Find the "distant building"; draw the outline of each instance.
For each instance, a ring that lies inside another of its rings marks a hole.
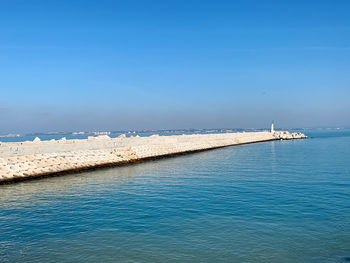
[[[273,133],[274,133],[274,123],[272,121],[271,126],[270,132]]]
[[[72,135],[83,135],[86,133],[84,132],[73,132]]]

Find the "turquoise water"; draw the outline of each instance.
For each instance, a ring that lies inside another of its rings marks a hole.
[[[267,142],[226,148],[129,166],[0,186],[0,262],[277,262],[350,262],[350,131],[308,132],[312,139],[304,140]]]

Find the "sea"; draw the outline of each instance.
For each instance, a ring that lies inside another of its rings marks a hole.
[[[229,147],[133,165],[28,181],[0,186],[0,262],[78,262],[211,262],[304,263],[350,262],[350,130],[312,130],[305,132],[310,138],[302,140],[276,141]]]

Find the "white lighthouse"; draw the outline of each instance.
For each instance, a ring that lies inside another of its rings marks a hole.
[[[274,124],[272,120],[270,132],[273,133],[274,133]]]

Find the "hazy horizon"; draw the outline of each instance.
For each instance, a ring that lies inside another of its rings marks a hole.
[[[172,1],[78,1],[1,1],[0,6],[0,112],[0,134],[17,133],[160,129],[251,128],[268,128],[272,120],[281,128],[350,127],[350,30],[350,1]]]
[[[41,131],[19,132],[1,133],[0,137],[6,137],[38,135],[65,135],[67,134],[83,132],[85,134],[74,134],[77,135],[90,135],[94,133],[103,132],[111,132],[111,134],[117,134],[120,132],[128,133],[132,132],[141,133],[146,133],[154,131],[159,132],[166,132],[187,131],[191,131],[195,130],[202,131],[227,131],[232,130],[233,132],[243,130],[248,131],[261,130],[269,130],[271,127],[271,123],[265,126],[259,127],[220,127],[198,128],[181,128],[167,129],[163,128],[155,129],[109,129],[73,130],[53,130]],[[330,126],[298,127],[276,127],[275,125],[275,130],[291,130],[289,131],[312,130],[349,130],[350,128],[349,126]],[[96,136],[99,134],[95,134]]]

